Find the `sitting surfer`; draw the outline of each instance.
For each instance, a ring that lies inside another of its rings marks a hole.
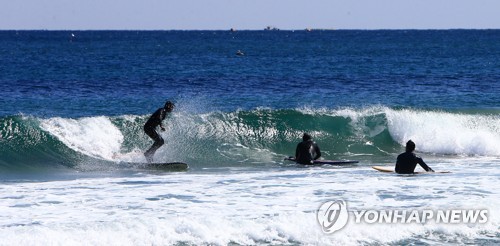
[[[296,148],[295,159],[296,162],[302,164],[313,164],[315,160],[319,159],[321,156],[321,152],[319,146],[314,142],[312,138],[308,133],[304,133],[302,139],[304,140],[298,144]]]
[[[155,140],[153,144],[144,154],[148,163],[153,162],[153,157],[157,149],[161,147],[164,143],[163,139],[156,131],[156,127],[160,125],[161,131],[166,131],[161,122],[166,118],[167,113],[171,113],[175,106],[171,101],[167,101],[162,109],[161,107],[153,113],[145,124],[144,129],[145,133],[152,139]]]
[[[415,155],[413,152],[415,149],[415,143],[411,140],[409,140],[406,144],[406,152],[402,153],[403,154],[398,155],[396,164],[395,168],[395,172],[399,174],[413,174],[417,163],[426,171],[429,172],[434,172],[434,170],[429,167],[423,160],[423,159]]]

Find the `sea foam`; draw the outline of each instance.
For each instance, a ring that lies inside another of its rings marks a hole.
[[[500,117],[488,115],[464,114],[435,111],[405,110],[386,110],[389,131],[394,140],[403,145],[410,139],[416,143],[418,151],[442,154],[469,155],[494,156],[500,156]]]
[[[99,117],[87,117],[78,119],[64,118],[59,117],[42,120],[41,124],[41,128],[55,136],[68,147],[78,152],[94,157],[108,160],[112,160],[120,150],[124,137],[122,133],[111,121],[108,117],[101,116]]]

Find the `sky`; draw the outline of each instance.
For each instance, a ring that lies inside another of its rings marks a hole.
[[[262,30],[269,25],[283,30],[300,30],[308,28],[319,29],[500,29],[500,0],[178,0],[174,1],[170,0],[0,0],[0,30],[228,30],[232,28],[239,30]]]

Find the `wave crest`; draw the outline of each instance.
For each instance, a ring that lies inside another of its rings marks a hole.
[[[381,106],[358,109],[351,108],[333,109],[257,109],[248,111],[193,113],[179,111],[174,113],[165,122],[168,131],[160,133],[167,143],[157,152],[156,159],[182,161],[201,166],[228,165],[252,165],[256,163],[270,163],[281,160],[283,156],[292,155],[303,132],[309,132],[320,145],[325,158],[351,158],[355,156],[363,156],[367,158],[381,156],[392,156],[402,151],[402,147],[410,138],[417,143],[417,151],[435,154],[456,155],[500,156],[500,119],[499,114],[452,112],[406,109],[396,109]],[[91,159],[115,162],[125,161],[144,162],[142,152],[153,143],[143,132],[142,128],[147,116],[128,115],[115,117],[98,116],[75,119],[57,117],[46,119],[21,116],[5,117],[0,119],[0,162],[5,166],[13,166],[35,161],[61,163],[66,166],[75,166],[83,159]]]

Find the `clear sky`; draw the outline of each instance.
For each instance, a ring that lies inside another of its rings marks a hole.
[[[57,30],[200,30],[226,30],[233,28],[240,30],[261,30],[267,26],[293,30],[309,28],[338,29],[453,29],[457,28],[474,29],[500,29],[500,0],[174,0],[9,0],[0,0],[0,30],[38,29]]]

